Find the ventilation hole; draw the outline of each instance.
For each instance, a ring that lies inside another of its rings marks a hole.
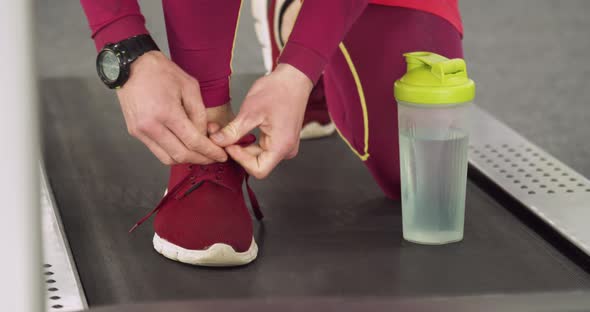
[[[55,309],[59,309],[63,308],[63,306],[58,304],[54,305],[51,307]]]
[[[49,290],[48,291],[52,292],[60,290],[58,288],[52,287],[47,289]]]
[[[53,296],[49,297],[51,300],[55,300],[62,299],[58,296]]]
[[[540,156],[538,155],[540,154],[536,153],[531,154],[536,157],[536,156]]]
[[[528,160],[528,158],[522,158],[522,161],[527,162]]]
[[[506,148],[509,146],[507,144],[503,144],[502,147]]]
[[[564,184],[560,184],[557,186],[561,187],[565,187],[565,185]]]
[[[51,284],[56,282],[56,281],[52,279],[48,279],[47,281],[46,279],[46,283],[47,283]]]
[[[540,161],[544,161],[547,159],[543,157],[542,157],[538,159],[542,160]]]
[[[492,154],[493,153],[496,153],[498,151],[495,149],[491,149]]]
[[[507,150],[510,152],[514,152],[514,149],[511,148]]]
[[[546,185],[540,185],[540,188],[546,188]]]
[[[531,167],[534,167],[536,165],[533,163],[529,163],[530,168]]]
[[[529,188],[525,185],[522,185],[521,188],[522,189],[526,189]]]
[[[507,158],[505,158],[505,162],[508,162],[506,163],[511,162],[511,160]]]
[[[561,169],[559,167],[555,167],[554,170],[556,171],[560,171]]]
[[[564,173],[563,171],[562,176],[568,176],[568,175],[565,171]]]
[[[569,193],[573,193],[574,191],[570,189],[569,189],[565,192]]]
[[[543,170],[541,168],[537,168],[536,171],[538,172],[542,172]]]
[[[584,184],[582,183],[577,184],[578,187],[584,187]]]
[[[516,153],[514,156],[516,157],[520,157],[522,155],[520,153]]]
[[[503,154],[498,154],[497,158],[498,157],[499,158],[503,158],[504,157]]]
[[[469,149],[473,149],[475,147],[473,145],[469,145]]]
[[[551,181],[553,182],[557,182],[558,180],[559,179],[552,178]]]
[[[505,177],[509,178],[513,178],[513,175],[508,175]]]
[[[525,177],[529,177],[529,178],[533,175],[529,174],[526,174]]]
[[[497,168],[500,166],[497,164],[496,164],[492,167]]]
[[[507,171],[503,169],[499,171],[502,173],[505,173]]]
[[[486,157],[483,153],[482,155],[481,153],[480,158],[485,159]]]
[[[570,178],[570,182],[571,180],[572,182],[577,180],[575,179],[577,178]]]
[[[547,166],[551,166],[554,164],[552,162],[548,162],[547,165]]]
[[[519,169],[518,172],[524,172],[526,170],[522,169]]]
[[[521,182],[519,180],[515,180],[513,181],[515,184],[519,184]]]
[[[552,190],[548,190],[547,193],[551,194],[556,193]]]
[[[539,182],[539,180],[535,179],[533,179],[532,182],[535,183]]]
[[[47,271],[49,272],[46,272],[43,274],[49,276],[55,274],[53,272]]]
[[[492,160],[489,159],[485,162],[489,163],[492,163]]]
[[[543,176],[548,177],[551,175],[549,173],[545,173],[544,175],[543,173]]]
[[[586,189],[586,192],[590,192],[590,189]]]
[[[474,150],[473,154],[474,153],[475,154],[479,154],[479,151],[478,150]]]
[[[533,150],[530,148],[526,148],[525,151],[530,152]]]
[[[486,148],[490,148],[491,146],[488,144],[485,145]]]
[[[514,163],[510,166],[515,167],[519,166],[518,165]]]
[[[44,264],[43,267],[45,268],[49,268],[53,266],[50,264]]]
[[[530,191],[527,193],[532,195],[536,193],[533,191]]]

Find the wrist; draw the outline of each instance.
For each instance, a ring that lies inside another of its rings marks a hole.
[[[301,71],[295,67],[289,64],[283,63],[277,65],[276,69],[273,72],[284,78],[289,84],[295,85],[298,89],[303,90],[308,93],[312,93],[311,92],[314,86],[313,81],[306,75]]]
[[[149,66],[157,66],[168,59],[161,51],[153,50],[155,51],[150,51],[143,54],[136,59],[130,66],[131,74],[139,70],[144,67]]]

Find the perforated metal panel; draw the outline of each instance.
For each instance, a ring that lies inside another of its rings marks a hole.
[[[519,201],[566,238],[590,256],[590,181],[586,178],[555,158],[479,108],[474,106],[471,121],[469,159],[470,164]]]
[[[61,222],[45,172],[43,167],[41,167],[41,182],[40,189],[41,193],[42,233],[43,255],[44,262],[43,267],[43,276],[45,284],[46,296],[46,311],[80,311],[87,308],[87,304],[69,248],[67,240],[64,234]]]

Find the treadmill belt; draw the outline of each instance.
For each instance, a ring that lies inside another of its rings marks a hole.
[[[151,247],[152,234],[151,221],[131,234],[126,233],[134,223],[157,204],[166,186],[167,170],[143,146],[128,135],[115,96],[95,79],[62,79],[42,80],[41,89],[45,164],[85,292],[91,306],[148,301],[233,298],[267,298],[299,296],[362,297],[376,296],[398,298],[590,290],[590,276],[472,182],[468,183],[465,234],[463,242],[444,246],[420,246],[402,240],[400,203],[385,198],[363,165],[337,136],[326,139],[302,142],[299,157],[281,164],[268,179],[252,183],[266,217],[263,223],[256,223],[255,234],[261,249],[257,261],[248,266],[230,269],[199,268],[171,261],[157,254]],[[250,75],[238,75],[232,79],[237,104],[254,78]]]

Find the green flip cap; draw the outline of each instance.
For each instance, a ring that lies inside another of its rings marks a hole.
[[[446,105],[453,104],[460,104],[472,101],[475,96],[475,83],[467,76],[466,64],[464,60],[459,58],[453,59],[449,59],[437,54],[429,52],[414,52],[404,54],[407,65],[407,72],[403,77],[395,82],[394,87],[394,95],[397,100],[407,102],[419,104],[432,105],[442,104]]]

